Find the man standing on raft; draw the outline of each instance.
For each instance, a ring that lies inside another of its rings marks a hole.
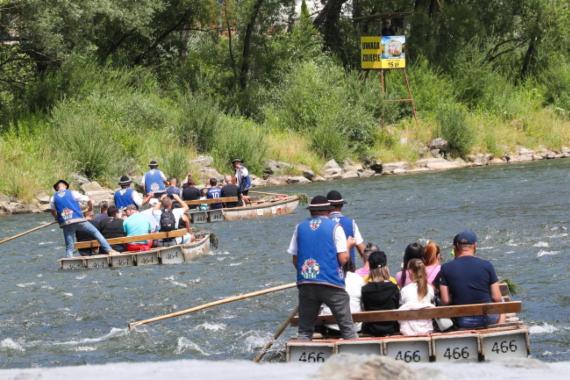
[[[328,217],[332,207],[324,196],[315,196],[307,208],[312,216],[296,226],[288,251],[292,256],[292,260],[297,272],[297,282],[299,302],[299,317],[298,340],[311,340],[315,329],[315,321],[323,303],[329,307],[337,322],[343,339],[352,339],[357,337],[352,319],[349,296],[345,289],[345,283],[342,268],[349,260],[348,250],[353,243],[353,239],[346,240],[346,236],[342,228]]]

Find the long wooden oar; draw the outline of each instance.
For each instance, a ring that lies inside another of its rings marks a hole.
[[[296,286],[295,282],[286,284],[266,289],[233,296],[187,309],[143,320],[132,322],[128,324],[129,330],[133,330],[135,327],[146,324],[185,315],[220,305],[255,297],[292,288]]]
[[[250,190],[250,193],[254,193],[266,195],[279,196],[287,196],[287,194],[280,193],[268,192],[261,191],[255,190]]]
[[[57,223],[56,221],[52,221],[52,222],[41,225],[13,236],[0,240],[0,244],[2,244],[15,239],[26,235],[33,232]]]
[[[260,353],[256,356],[254,360],[256,363],[260,362],[267,352],[286,329],[289,325],[291,321],[296,315],[298,311],[298,305],[289,315],[286,320],[282,322],[274,334],[271,340],[265,344]]]

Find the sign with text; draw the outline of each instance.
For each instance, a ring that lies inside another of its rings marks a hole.
[[[405,36],[361,36],[361,65],[362,69],[396,69],[405,68]]]

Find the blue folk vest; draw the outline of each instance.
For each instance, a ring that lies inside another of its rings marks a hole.
[[[246,191],[250,189],[251,187],[251,178],[249,174],[246,176],[242,177],[240,182],[239,187],[240,191]]]
[[[74,223],[85,221],[81,209],[80,204],[74,199],[71,191],[67,190],[62,190],[54,193],[54,204],[57,215],[58,223],[62,226]]]
[[[130,205],[136,205],[133,198],[133,189],[129,188],[127,188],[122,195],[121,192],[126,189],[117,190],[114,195],[114,201],[115,205],[118,209],[122,209],[125,208]]]
[[[151,192],[164,192],[165,188],[164,180],[163,179],[160,170],[156,169],[152,169],[145,173],[145,190],[147,194]]]
[[[298,225],[297,230],[297,284],[303,284],[312,283],[329,285],[344,288],[345,285],[343,272],[338,261],[337,251],[334,239],[334,232],[336,223],[325,217],[314,217],[306,220]]]
[[[335,212],[330,214],[330,219],[339,224],[340,224],[344,231],[347,238],[350,237],[354,237],[354,220],[337,212]],[[350,251],[350,256],[352,263],[356,265],[356,249],[353,247]]]

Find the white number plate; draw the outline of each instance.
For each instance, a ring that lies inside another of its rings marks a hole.
[[[342,343],[338,342],[337,345],[337,353],[346,353],[362,355],[382,355],[383,353],[382,347],[381,343]]]
[[[508,359],[516,357],[527,357],[528,353],[525,333],[519,333],[515,334],[481,337],[482,341],[482,348],[483,354],[486,360],[491,360]]]
[[[403,361],[407,363],[416,362],[429,362],[429,341],[402,341],[400,342],[385,342],[385,354],[394,359]]]
[[[434,354],[437,361],[479,361],[478,348],[478,340],[476,336],[464,337],[441,339],[433,338],[434,346]]]
[[[333,346],[289,346],[289,362],[308,363],[321,363],[328,359],[333,353]]]

